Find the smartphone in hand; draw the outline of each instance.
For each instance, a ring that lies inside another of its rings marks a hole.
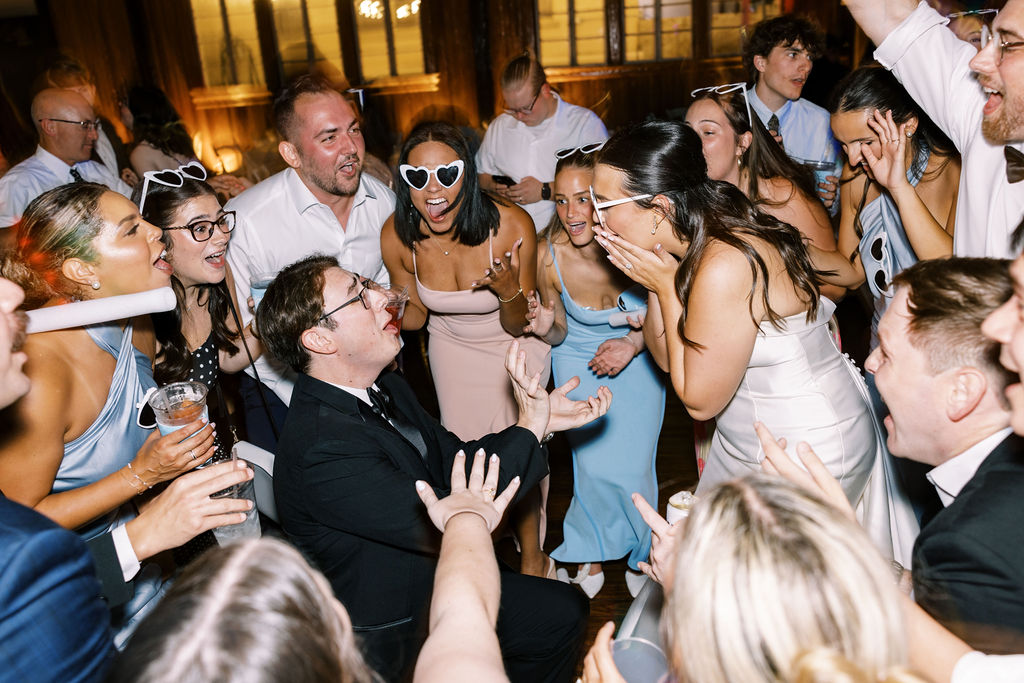
[[[511,186],[516,184],[516,181],[510,177],[506,175],[500,175],[492,174],[492,179],[495,184],[507,186]]]

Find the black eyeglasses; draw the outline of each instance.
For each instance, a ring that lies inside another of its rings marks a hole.
[[[84,121],[68,120],[57,118],[45,117],[37,120],[40,121],[46,121],[46,120],[65,123],[68,124],[75,125],[87,131],[98,131],[101,125],[99,118],[89,121]]]
[[[235,226],[236,213],[233,211],[226,211],[221,216],[214,220],[198,220],[183,226],[176,226],[165,228],[165,230],[189,230],[194,240],[198,242],[204,242],[211,239],[216,228],[219,228],[223,233],[228,234],[232,232]]]
[[[529,115],[532,111],[540,95],[543,88],[543,83],[528,107],[512,108],[505,108],[504,112],[515,117],[516,114],[525,115]]]
[[[995,43],[997,52],[996,65],[1000,65],[1005,58],[1007,52],[1011,52],[1024,46],[1024,41],[1003,41],[1000,31],[996,30],[988,31],[987,26],[982,29],[980,41],[981,50],[983,50],[991,43]]]
[[[372,310],[372,303],[369,298],[370,291],[376,288],[376,283],[366,277],[360,280],[362,288],[357,295],[346,301],[335,308],[323,314],[317,319],[317,323],[321,322],[338,311],[360,300],[366,310]]]

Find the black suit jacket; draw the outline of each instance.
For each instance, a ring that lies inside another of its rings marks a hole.
[[[501,456],[499,492],[516,474],[522,477],[520,492],[533,488],[547,473],[546,451],[530,431],[514,426],[472,442],[462,442],[422,409],[408,384],[400,376],[387,372],[377,383],[389,391],[397,408],[421,430],[428,452],[426,459],[388,423],[372,413],[366,404],[345,391],[303,374],[298,377],[278,445],[274,471],[274,489],[281,525],[288,536],[327,577],[358,628],[381,627],[423,617],[428,608],[440,538],[414,488],[415,480],[426,480],[441,497],[448,492],[455,452],[465,450],[467,472],[478,447]]]
[[[976,649],[992,653],[1024,653],[1024,438],[1011,434],[993,450],[952,503],[924,527],[915,544],[912,571],[916,602],[934,617]]]

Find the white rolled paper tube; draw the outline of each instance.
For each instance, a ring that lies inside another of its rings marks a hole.
[[[114,296],[37,309],[27,312],[28,318],[27,332],[30,334],[95,324],[134,317],[140,315],[171,310],[176,306],[176,297],[171,287],[163,287],[156,289],[133,294]]]

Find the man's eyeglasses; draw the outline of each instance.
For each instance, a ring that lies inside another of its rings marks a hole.
[[[326,312],[317,319],[317,323],[321,322],[340,310],[360,300],[363,306],[367,310],[372,310],[372,302],[369,297],[370,292],[376,290],[378,286],[375,282],[367,278],[362,278],[360,281],[362,288],[357,295],[346,301],[330,311]]]
[[[605,223],[601,209],[607,208],[652,197],[654,195],[648,194],[642,194],[629,197],[606,201],[602,202],[598,202],[594,193],[592,186],[590,186],[589,190],[593,208],[603,229],[608,229]]]
[[[749,125],[753,126],[750,106],[746,83],[731,83],[721,85],[705,87],[696,89],[691,92],[691,97],[696,97],[698,93],[705,92],[709,92],[721,95],[724,95],[739,91],[743,93]]]
[[[144,178],[139,205],[139,214],[143,214],[145,202],[150,182],[170,187],[181,187],[186,180],[203,181],[207,180],[207,173],[205,168],[199,161],[193,161],[178,167],[178,169],[167,169],[156,171],[148,171],[143,174]]]
[[[577,147],[560,149],[555,152],[555,157],[560,160],[568,157],[577,152],[580,152],[584,154],[591,154],[603,148],[605,141],[590,143]]]
[[[990,43],[994,43],[997,51],[996,60],[996,66],[1000,65],[1004,59],[1007,52],[1011,52],[1024,46],[1024,41],[1006,41],[1002,39],[1001,33],[997,30],[990,30],[987,25],[982,27],[980,43],[981,50],[984,50]]]
[[[504,108],[504,113],[514,116],[518,114],[525,116],[531,113],[543,89],[543,83],[540,89],[539,88],[535,96],[529,105],[525,107],[515,108]]]
[[[236,215],[234,211],[227,211],[214,220],[198,220],[183,226],[176,226],[164,228],[166,230],[189,230],[194,240],[198,242],[204,242],[211,239],[216,228],[219,228],[221,232],[227,234],[231,233],[235,226],[235,221]]]
[[[74,125],[79,127],[88,132],[97,131],[100,129],[101,123],[99,118],[89,121],[81,121],[61,119],[59,118],[45,117],[37,120],[40,121],[54,121]]]

